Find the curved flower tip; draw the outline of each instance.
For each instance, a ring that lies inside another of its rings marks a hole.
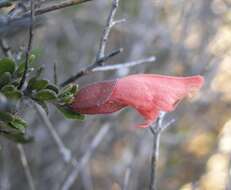
[[[100,82],[89,85],[81,89],[76,95],[74,100],[70,106],[73,110],[82,114],[103,114],[112,113],[126,107],[131,107],[135,109],[143,116],[145,120],[144,124],[137,126],[143,128],[149,127],[153,123],[154,123],[160,112],[161,111],[169,112],[174,110],[179,102],[186,97],[197,91],[202,87],[204,80],[202,76],[180,77],[175,77],[159,75],[149,74],[137,74],[114,80]]]

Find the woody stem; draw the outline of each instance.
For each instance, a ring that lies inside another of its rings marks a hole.
[[[151,128],[150,127],[153,137],[153,144],[151,160],[151,169],[150,178],[151,178],[149,186],[149,190],[157,190],[156,183],[157,179],[156,181],[157,166],[159,155],[159,149],[160,137],[160,133],[161,135],[160,131],[157,131]]]
[[[165,123],[163,123],[164,118],[166,113],[162,112],[161,111],[160,115],[157,120],[156,123],[152,124],[149,128],[152,134],[153,138],[153,143],[151,161],[151,168],[150,177],[149,190],[157,190],[157,169],[158,165],[159,151],[160,137],[162,132],[172,125],[175,121],[175,119],[171,119],[169,122]]]

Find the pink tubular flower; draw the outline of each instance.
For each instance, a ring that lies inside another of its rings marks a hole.
[[[137,74],[114,80],[105,81],[91,84],[81,89],[76,95],[74,100],[70,106],[73,110],[82,114],[105,114],[115,112],[125,107],[131,107],[136,109],[145,119],[145,123],[138,126],[144,128],[149,127],[156,119],[159,115],[160,111],[169,112],[174,110],[177,105],[182,99],[196,91],[200,89],[203,84],[204,80],[202,76],[178,77],[174,77],[150,74]]]

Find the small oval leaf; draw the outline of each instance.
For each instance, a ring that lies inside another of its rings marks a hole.
[[[0,77],[3,73],[8,72],[12,74],[15,70],[15,62],[12,60],[8,58],[4,58],[0,60]]]
[[[36,99],[42,101],[46,101],[55,100],[57,97],[56,93],[53,91],[48,89],[44,89],[39,91],[34,95],[35,100]]]
[[[28,84],[28,88],[34,90],[41,90],[47,87],[49,83],[48,82],[47,80],[42,80],[44,79],[38,80],[35,78],[33,78],[29,80]]]
[[[17,116],[15,116],[13,120],[9,122],[9,125],[14,128],[20,130],[22,132],[26,131],[25,130],[28,126],[26,122],[21,118]]]
[[[15,86],[10,84],[6,85],[5,86],[1,88],[1,92],[4,92],[2,93],[6,92],[13,91],[17,90]]]
[[[8,99],[17,100],[19,100],[22,96],[22,92],[16,89],[12,91],[8,91],[2,92]]]
[[[0,88],[1,88],[5,85],[9,84],[11,81],[11,74],[8,72],[3,73],[0,77]]]
[[[14,120],[14,117],[12,116],[13,115],[7,112],[0,111],[0,121],[6,122],[6,123],[10,122]]]
[[[65,106],[57,106],[58,109],[62,112],[65,117],[65,118],[70,119],[84,120],[85,116],[79,113],[72,111],[69,107]]]
[[[47,89],[49,89],[53,91],[57,94],[59,93],[59,90],[57,86],[49,84],[46,88]]]

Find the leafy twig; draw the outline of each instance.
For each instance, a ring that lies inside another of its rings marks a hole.
[[[28,69],[29,59],[30,54],[32,45],[33,35],[33,27],[34,13],[35,15],[34,10],[34,0],[30,0],[30,22],[29,33],[29,37],[27,49],[26,51],[25,66],[22,78],[19,84],[18,89],[21,89],[23,86],[25,82]]]

